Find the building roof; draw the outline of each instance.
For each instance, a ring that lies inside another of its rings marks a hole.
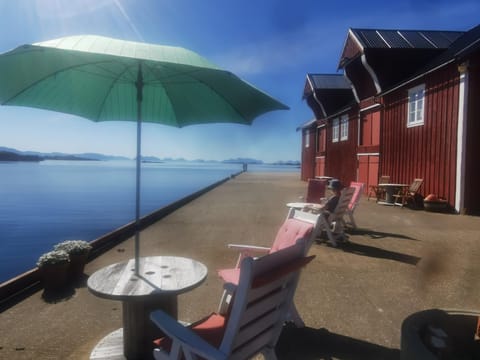
[[[443,31],[421,30],[393,30],[371,29],[351,29],[351,31],[359,42],[362,48],[387,48],[442,49],[447,48],[458,38],[465,33],[461,31]]]
[[[312,119],[300,125],[296,128],[296,132],[297,131],[308,128],[312,127],[313,125],[317,123],[317,119],[315,118]]]
[[[307,74],[306,83],[304,89],[303,97],[312,109],[317,119],[320,119],[326,117],[355,101],[351,86],[350,84],[343,74]]]
[[[456,41],[464,36],[465,31],[416,30],[380,29],[354,29],[350,28],[347,37],[339,63],[339,68],[343,68],[346,76],[352,84],[354,93],[357,101],[383,92],[417,73],[452,46]]]
[[[343,75],[344,74],[307,74],[307,78],[314,89],[350,89],[351,86]]]
[[[474,52],[480,50],[480,25],[477,26],[465,32],[459,37],[443,52],[429,62],[424,68],[420,69],[417,73],[383,92],[384,95],[420,77],[456,60],[460,60]]]

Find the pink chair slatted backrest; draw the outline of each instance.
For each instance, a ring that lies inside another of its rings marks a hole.
[[[307,189],[307,193],[305,201],[309,203],[319,203],[321,202],[321,198],[325,197],[326,186],[327,184],[326,180],[316,179],[309,179],[308,182]]]
[[[352,186],[355,190],[353,195],[350,201],[348,208],[349,210],[353,210],[355,208],[359,201],[364,187],[364,183],[356,182],[351,182],[350,185],[351,188]]]
[[[228,355],[228,359],[244,359],[251,358],[260,351],[267,348],[273,350],[287,318],[288,310],[292,303],[302,267],[312,260],[315,256],[303,257],[305,244],[301,240],[299,243],[271,254],[256,259],[248,258],[242,260],[239,284],[233,299],[233,303],[227,323],[223,339],[219,350]]]
[[[313,230],[314,226],[313,224],[292,218],[288,218],[282,225],[277,233],[276,237],[269,252],[269,254],[293,245],[300,239],[304,239],[308,240]]]

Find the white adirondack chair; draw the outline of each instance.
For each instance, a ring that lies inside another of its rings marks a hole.
[[[166,336],[155,343],[159,346],[153,350],[155,359],[173,359],[177,360],[183,358],[190,360],[199,359],[248,359],[257,354],[262,354],[267,359],[276,359],[274,348],[280,334],[296,289],[300,273],[300,269],[315,257],[304,257],[305,242],[301,239],[297,244],[256,259],[249,257],[242,260],[239,283],[235,288],[232,303],[227,315],[215,313],[186,328],[161,310],[156,311],[151,314],[151,320],[163,331]]]
[[[351,187],[345,187],[342,191],[337,205],[333,213],[324,212],[320,213],[319,221],[320,229],[326,232],[328,239],[328,243],[333,246],[338,246],[337,241],[345,240],[345,235],[344,231],[345,225],[344,217],[355,191],[355,188]]]
[[[311,245],[318,234],[320,216],[314,214],[298,210],[291,208],[287,218],[280,228],[271,247],[256,246],[241,244],[228,244],[229,247],[239,252],[237,263],[234,268],[224,269],[218,270],[218,274],[225,283],[238,284],[240,275],[240,264],[245,257],[251,256],[253,257],[273,253],[279,250],[293,245],[300,239],[305,239],[305,247],[304,251],[306,256]],[[298,327],[304,327],[305,325],[298,312],[293,302],[290,310],[288,320],[293,322]],[[228,291],[225,291],[220,303],[219,312],[223,313],[228,306],[230,297]]]

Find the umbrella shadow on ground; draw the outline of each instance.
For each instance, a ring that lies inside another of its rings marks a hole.
[[[348,241],[350,242],[343,243],[339,245],[339,248],[344,251],[359,255],[379,258],[397,261],[413,265],[415,265],[422,259],[418,257],[397,252],[383,249],[377,247],[355,243]]]
[[[400,359],[400,350],[385,347],[357,339],[329,332],[326,328],[317,329],[306,327],[302,328],[298,328],[293,325],[286,325],[282,332],[276,347],[276,353],[279,360],[301,359],[306,360],[312,359],[319,360],[330,360],[334,359],[345,360],[361,360],[365,359],[372,360],[381,359],[396,360]]]
[[[354,235],[360,235],[367,236],[373,239],[378,239],[390,237],[391,238],[397,238],[409,240],[420,241],[416,239],[402,234],[398,234],[385,232],[381,232],[369,229],[363,228],[349,228],[346,230],[349,234]]]

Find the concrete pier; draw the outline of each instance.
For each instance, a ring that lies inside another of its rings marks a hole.
[[[303,329],[286,328],[279,345],[279,359],[399,359],[401,322],[411,313],[430,308],[478,309],[480,292],[478,277],[480,265],[480,218],[382,206],[364,197],[355,213],[358,229],[349,233],[350,243],[339,248],[314,244],[309,252],[317,258],[303,271],[296,297],[296,305],[308,328]],[[200,287],[179,297],[179,318],[189,323],[217,309],[223,285],[216,275],[216,269],[233,266],[237,255],[227,248],[227,243],[243,243],[269,246],[287,214],[286,203],[296,201],[305,194],[306,186],[295,173],[244,173],[224,183],[149,226],[141,234],[140,254],[145,256],[168,255],[191,257],[208,266],[208,278]],[[91,294],[83,284],[57,298],[45,298],[41,289],[0,313],[0,359],[88,359],[91,351],[104,336],[121,326],[121,305],[117,302],[98,298]],[[84,272],[88,275],[107,265],[133,258],[133,238],[129,238],[91,261]]]

